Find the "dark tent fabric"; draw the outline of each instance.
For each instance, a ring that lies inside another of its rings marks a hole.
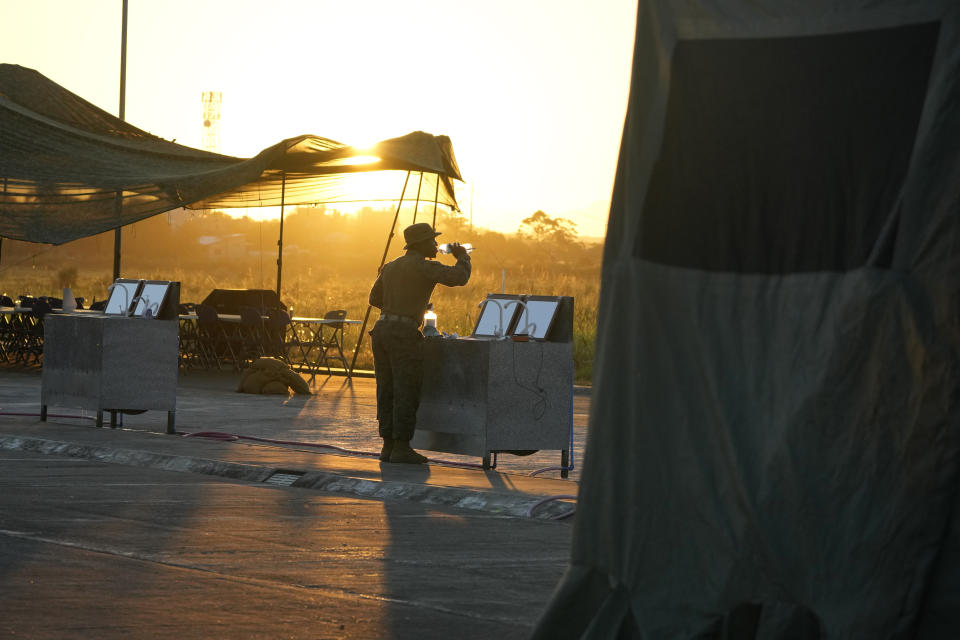
[[[445,206],[457,208],[452,180],[461,178],[449,137],[417,132],[382,142],[366,150],[310,135],[287,139],[246,160],[193,149],[153,136],[92,105],[33,70],[10,64],[0,64],[0,237],[26,241],[59,244],[122,226],[174,208],[234,208],[278,205],[282,202],[292,205],[326,202],[397,200],[407,171],[424,172],[421,192]],[[396,180],[384,180],[382,176],[395,174]],[[118,208],[117,193],[123,194]]]
[[[592,411],[569,568],[537,625],[535,638],[844,638],[954,638],[960,629],[960,499],[958,491],[960,345],[960,2],[935,0],[640,0],[630,94],[605,245]]]

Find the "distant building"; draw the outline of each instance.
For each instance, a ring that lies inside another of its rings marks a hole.
[[[214,261],[221,261],[242,260],[247,258],[249,251],[247,235],[239,233],[220,236],[214,236],[208,235],[199,237],[196,242],[206,249],[206,255],[209,260]]]

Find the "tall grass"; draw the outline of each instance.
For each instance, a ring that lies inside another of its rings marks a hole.
[[[437,286],[432,299],[438,318],[438,329],[451,334],[470,335],[477,320],[478,306],[488,293],[501,292],[572,296],[574,300],[574,355],[575,379],[578,384],[589,384],[592,376],[599,283],[599,278],[573,273],[560,273],[544,267],[523,268],[505,271],[485,266],[477,259],[470,283],[462,287]],[[283,298],[295,316],[317,317],[332,309],[347,309],[348,318],[362,320],[367,310],[367,297],[374,277],[355,275],[333,274],[317,276],[301,271],[284,275]],[[87,304],[106,297],[111,278],[109,272],[73,270],[65,280],[63,270],[50,267],[12,267],[2,270],[3,291],[15,299],[19,294],[61,296],[63,287],[70,286],[74,296],[84,297]],[[201,302],[213,288],[263,288],[262,278],[256,273],[234,273],[231,278],[191,269],[155,269],[138,271],[138,278],[180,281],[182,302]],[[372,355],[369,349],[369,339],[366,335],[356,360],[357,369],[372,369]],[[350,360],[359,334],[359,325],[345,331],[345,342]],[[374,308],[370,318],[370,326],[375,320],[378,312]]]

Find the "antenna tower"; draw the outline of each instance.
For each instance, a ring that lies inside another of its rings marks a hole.
[[[201,134],[201,148],[206,151],[220,153],[220,113],[222,98],[221,92],[207,91],[202,93],[203,120]],[[208,210],[198,210],[191,212],[184,208],[179,210],[168,212],[167,217],[168,224],[175,227],[180,226],[194,214],[208,212]]]
[[[203,115],[202,142],[202,149],[208,151],[218,153],[220,152],[220,113],[222,98],[221,92],[206,91],[202,93]]]

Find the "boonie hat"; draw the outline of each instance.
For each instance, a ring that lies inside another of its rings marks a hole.
[[[433,239],[440,235],[440,232],[435,232],[431,225],[427,223],[416,223],[405,228],[403,233],[406,244],[405,249],[409,249],[411,245],[427,240]]]

